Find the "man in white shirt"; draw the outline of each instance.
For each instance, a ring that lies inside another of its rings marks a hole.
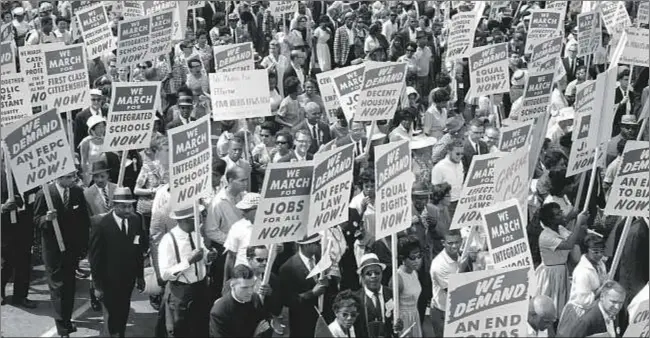
[[[158,264],[162,279],[168,282],[169,298],[165,303],[166,319],[166,326],[173,336],[177,337],[190,336],[207,336],[208,321],[206,316],[197,316],[192,314],[208,313],[210,307],[207,301],[207,289],[205,281],[206,273],[206,264],[216,257],[216,252],[209,252],[204,245],[194,226],[194,211],[192,207],[170,213],[170,217],[179,223],[162,237],[158,250]]]
[[[388,41],[391,41],[395,33],[396,34],[397,33],[399,29],[399,25],[397,23],[397,13],[391,11],[390,15],[390,19],[383,23],[382,28],[382,35],[384,35]]]
[[[243,158],[243,156],[245,149],[245,141],[240,138],[235,136],[230,140],[229,144],[228,155],[222,158],[226,163],[226,171],[230,170],[230,169],[235,167],[239,167],[245,170],[247,176],[250,176],[251,170],[250,162]],[[225,177],[222,177],[222,181],[223,185],[227,184]],[[250,189],[250,181],[248,186],[246,190]]]
[[[460,265],[459,258],[459,253],[462,242],[462,238],[459,230],[455,229],[445,234],[443,245],[445,249],[434,258],[431,264],[430,273],[432,285],[431,317],[434,333],[436,337],[443,337],[445,321],[445,315],[447,299],[448,278],[450,274],[458,273]]]
[[[448,145],[447,150],[447,156],[433,167],[431,176],[432,184],[435,185],[443,183],[447,183],[451,185],[451,203],[449,207],[449,213],[453,216],[459,199],[461,194],[464,175],[464,171],[462,161],[464,150],[464,146],[461,140],[457,139]]]
[[[242,211],[243,218],[232,225],[226,239],[224,246],[227,253],[224,271],[224,282],[230,279],[233,267],[240,264],[248,265],[248,260],[246,256],[246,251],[249,245],[252,233],[252,229],[261,196],[257,193],[246,193],[243,197],[241,201],[236,204],[236,207]]]
[[[548,337],[547,329],[552,328],[554,323],[557,319],[555,306],[552,299],[550,297],[543,295],[537,295],[530,300],[529,305],[527,323],[528,321],[528,328],[527,337]]]

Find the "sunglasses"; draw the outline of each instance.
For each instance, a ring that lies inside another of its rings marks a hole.
[[[350,319],[358,317],[359,313],[354,313],[340,312],[339,315],[345,318],[350,318]]]
[[[381,275],[381,271],[367,271],[369,272],[365,272],[364,275],[370,277],[375,276],[379,276]]]
[[[255,257],[255,261],[258,263],[263,263],[268,262],[268,258],[265,258]]]

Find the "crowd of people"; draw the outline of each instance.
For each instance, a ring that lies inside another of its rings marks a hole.
[[[467,231],[449,230],[473,156],[497,152],[501,128],[520,113],[530,54],[525,51],[531,13],[548,5],[547,1],[511,1],[493,11],[489,1],[475,31],[474,47],[508,42],[510,92],[488,97],[466,96],[472,86],[467,57],[451,62],[444,60],[450,19],[458,13],[472,11],[477,1],[300,1],[295,13],[273,17],[267,1],[205,1],[205,7],[189,11],[184,40],[175,42],[168,55],[130,67],[117,67],[116,51],[88,61],[90,107],[71,113],[77,170],[48,185],[55,209],[49,209],[41,189],[9,197],[5,170],[2,174],[2,302],[29,309],[37,305],[28,298],[33,248],[43,256],[58,335],[66,338],[77,330],[72,318],[76,279],[90,278],[92,310],[104,312],[104,334],[124,337],[134,288],[149,295],[151,304],[159,313],[154,337],[206,336],[217,337],[279,336],[304,337],[443,337],[449,275],[490,269],[493,264],[485,243],[468,241]],[[622,239],[623,218],[602,213],[628,140],[647,139],[649,133],[642,129],[644,104],[650,95],[648,67],[618,65],[615,101],[618,107],[606,147],[606,167],[586,173],[586,182],[595,175],[594,189],[579,188],[581,175],[567,177],[567,166],[575,133],[572,129],[576,87],[609,68],[610,32],[603,26],[602,45],[589,59],[577,56],[577,19],[581,6],[568,5],[563,28],[562,66],[567,74],[553,85],[548,129],[530,185],[526,231],[533,258],[536,289],[529,302],[527,336],[585,337],[605,331],[611,338],[621,336],[628,324],[627,307],[648,282],[648,218],[633,218],[627,237]],[[208,74],[215,72],[213,46],[252,42],[255,68],[267,70],[272,117],[212,122],[212,195],[201,199],[200,221],[196,223],[194,209],[174,210],[170,200],[168,131],[219,111],[211,106]],[[354,185],[349,206],[349,220],[322,233],[273,247],[249,245],[268,163],[310,161],[319,151],[354,144]],[[406,91],[392,120],[378,121],[372,131],[370,123],[347,119],[342,109],[329,115],[315,74],[368,61],[407,62]],[[409,139],[415,182],[412,189],[412,226],[397,235],[397,252],[392,252],[391,237],[374,238],[375,192],[374,146]],[[161,81],[161,102],[149,148],[120,153],[102,151],[113,82]],[[10,24],[16,47],[57,42],[78,43],[71,32],[72,1],[9,1],[2,4],[2,24]],[[341,248],[341,260],[316,277],[307,277],[321,259],[321,239],[327,234]],[[115,40],[122,16],[113,1],[106,3]],[[614,254],[622,240],[626,243],[612,281],[608,276]],[[67,250],[60,252],[51,221],[58,220]],[[626,11],[635,23],[640,2],[626,1]],[[398,285],[392,285],[393,255],[398,256]],[[78,267],[84,258],[90,263],[90,272]],[[14,294],[8,299],[4,288],[11,282]],[[125,166],[122,186],[117,185],[121,165]],[[395,317],[391,307],[398,302],[400,311]],[[10,213],[17,212],[17,223],[11,223]],[[393,288],[398,289],[399,299],[393,299]]]

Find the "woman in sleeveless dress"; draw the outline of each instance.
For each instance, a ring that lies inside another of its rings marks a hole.
[[[406,329],[413,325],[412,330],[404,337],[412,337],[410,338],[422,337],[421,321],[417,306],[419,297],[422,290],[418,277],[417,271],[422,263],[422,253],[418,239],[413,234],[400,239],[398,245],[398,253],[401,264],[398,269],[399,291],[399,317],[403,322]]]
[[[106,127],[106,120],[101,116],[92,116],[87,120],[88,131],[89,135],[82,140],[79,145],[80,159],[83,175],[84,185],[89,186],[92,179],[91,171],[92,163],[102,160],[107,160],[102,150]]]
[[[316,53],[315,58],[319,67],[322,73],[331,70],[331,57],[328,42],[333,34],[328,26],[329,22],[329,18],[326,16],[322,16],[320,19],[319,26],[315,29],[313,34],[314,40],[315,49]]]

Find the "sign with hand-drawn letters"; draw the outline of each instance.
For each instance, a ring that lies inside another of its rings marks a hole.
[[[263,117],[272,115],[271,110],[270,100],[268,92],[268,72],[264,69],[257,69],[249,71],[237,71],[210,73],[209,78],[210,90],[212,102],[212,112],[213,120],[234,120],[246,118]]]

